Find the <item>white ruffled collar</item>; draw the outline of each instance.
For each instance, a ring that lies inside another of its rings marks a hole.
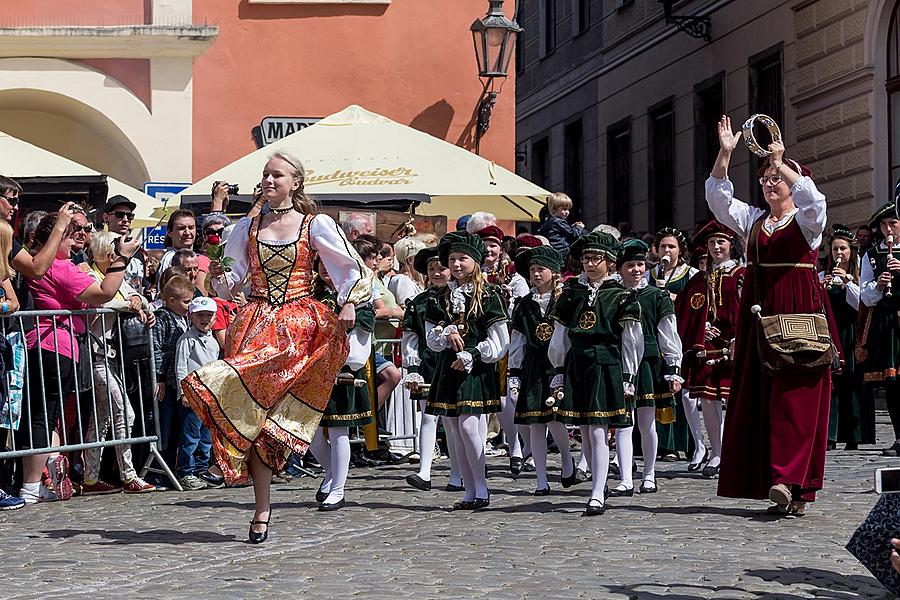
[[[578,277],[578,282],[589,288],[589,303],[593,304],[595,301],[599,292],[600,287],[606,282],[610,280],[616,281],[619,276],[617,273],[610,274],[596,282],[592,282],[583,271]]]
[[[469,282],[461,286],[452,280],[447,284],[450,292],[451,311],[456,314],[465,312],[466,300],[466,295],[471,296],[474,292],[474,283]]]
[[[713,271],[724,270],[729,270],[738,265],[737,261],[733,259],[729,259],[717,265],[713,265]]]
[[[542,316],[545,316],[551,300],[553,296],[553,289],[547,292],[542,294],[538,292],[537,288],[533,287],[531,289],[531,297],[539,306]]]

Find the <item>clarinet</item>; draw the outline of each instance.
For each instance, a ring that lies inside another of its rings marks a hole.
[[[894,237],[892,232],[889,232],[886,240],[888,259],[889,260],[893,255]],[[892,295],[892,282],[893,274],[888,268],[888,271],[891,275],[891,279],[888,280],[886,287],[885,296],[890,298]]]

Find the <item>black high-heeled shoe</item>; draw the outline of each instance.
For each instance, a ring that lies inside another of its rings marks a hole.
[[[248,538],[249,543],[254,544],[260,544],[266,541],[267,539],[269,527],[269,520],[261,521],[253,520],[250,524],[250,528]],[[262,532],[256,532],[252,530],[253,525],[258,525],[262,524],[266,525],[266,530]]]

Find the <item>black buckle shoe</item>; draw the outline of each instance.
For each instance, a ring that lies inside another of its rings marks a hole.
[[[269,520],[263,521],[257,521],[255,520],[250,522],[250,528],[248,538],[249,543],[254,544],[260,544],[266,541],[268,534],[269,526]],[[252,528],[255,525],[261,525],[259,524],[266,525],[266,530],[262,532],[254,532]]]
[[[550,493],[550,488],[548,487],[546,488],[537,489],[533,492],[533,496],[548,496]]]
[[[462,500],[455,502],[452,506],[451,511],[463,510],[473,510],[475,507],[475,501]]]
[[[572,474],[568,477],[560,476],[560,482],[563,488],[568,488],[580,483],[578,476],[578,471],[576,467],[574,457],[572,460]]]
[[[445,487],[445,491],[452,492],[457,492],[464,491],[464,486],[459,486],[451,484],[448,483]]]
[[[618,487],[610,490],[609,493],[609,497],[632,497],[634,494],[634,487],[629,488],[625,489],[619,489]]]
[[[408,484],[417,489],[423,491],[430,491],[432,487],[431,481],[422,479],[418,474],[410,474],[405,479]]]
[[[490,505],[490,498],[475,498],[473,505],[474,510],[484,509]]]
[[[582,516],[598,516],[604,514],[605,510],[605,505],[598,500],[592,498],[588,503],[584,512]]]
[[[642,481],[638,491],[642,494],[646,494],[655,493],[659,490],[655,482],[656,481]]]
[[[321,486],[317,491],[315,495],[315,501],[320,504],[326,500],[329,494],[321,489]]]
[[[509,461],[510,465],[510,471],[515,477],[521,473],[524,463],[524,459],[520,457],[510,457]]]
[[[702,459],[698,462],[694,463],[694,462],[689,463],[687,470],[690,472],[694,472],[699,471],[704,463],[708,460],[709,454],[709,449],[704,447],[704,455]]]
[[[345,499],[343,498],[335,503],[327,504],[323,502],[319,505],[318,510],[324,512],[330,512],[339,510],[345,506]]]
[[[720,469],[720,465],[712,466],[707,465],[707,466],[703,468],[702,473],[703,477],[711,479],[718,478]]]

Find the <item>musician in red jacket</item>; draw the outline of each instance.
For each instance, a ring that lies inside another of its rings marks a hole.
[[[705,247],[709,254],[707,269],[694,275],[676,300],[676,313],[684,351],[682,372],[691,401],[700,401],[710,446],[707,463],[702,472],[706,478],[718,477],[721,458],[723,426],[723,409],[730,396],[733,365],[731,358],[745,268],[739,264],[740,248],[735,232],[713,219],[698,231],[694,243]]]

